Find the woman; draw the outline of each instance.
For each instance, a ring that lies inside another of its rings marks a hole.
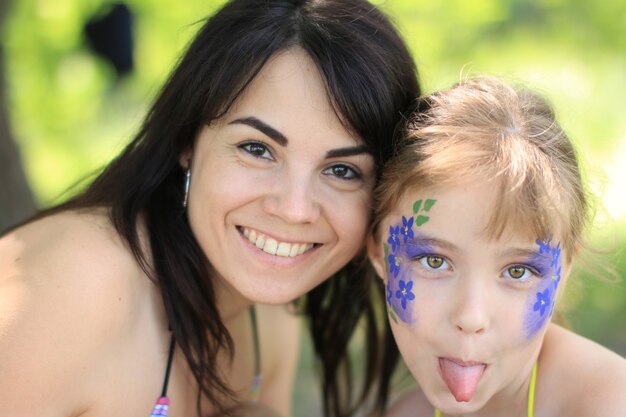
[[[1,410],[12,416],[32,415],[35,411],[57,416],[148,415],[152,402],[162,393],[153,414],[178,416],[219,414],[258,397],[259,404],[284,416],[290,414],[290,396],[297,353],[298,327],[296,316],[284,305],[304,295],[303,308],[310,321],[316,351],[322,363],[324,406],[327,415],[346,415],[351,408],[349,376],[337,370],[347,362],[347,342],[363,312],[374,327],[361,248],[369,221],[371,193],[380,163],[390,154],[390,135],[401,111],[419,92],[415,68],[406,47],[384,14],[364,0],[298,1],[235,0],[228,3],[204,24],[160,93],[136,137],[83,193],[6,234],[0,241],[0,349],[3,353],[0,369]],[[361,396],[366,396],[376,376],[368,372]],[[380,359],[371,339],[368,364]]]

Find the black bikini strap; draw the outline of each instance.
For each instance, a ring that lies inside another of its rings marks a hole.
[[[254,350],[254,368],[255,376],[260,375],[260,349],[257,325],[256,310],[254,305],[252,305],[249,310],[252,326]],[[176,344],[174,336],[172,333],[171,339],[166,370],[162,390],[161,397],[166,397],[172,363]]]
[[[175,343],[175,339],[172,333],[171,340],[169,350],[167,365],[162,390],[161,397],[166,397],[171,367],[173,360],[174,353],[176,344]]]

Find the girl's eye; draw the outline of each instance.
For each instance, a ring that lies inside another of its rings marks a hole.
[[[515,280],[524,281],[530,278],[534,274],[532,270],[525,266],[521,265],[515,265],[508,267],[505,271],[504,275]]]
[[[270,151],[267,146],[261,143],[257,142],[250,142],[239,145],[239,148],[242,149],[249,154],[257,158],[272,159],[272,155]]]
[[[424,268],[434,270],[438,270],[449,269],[449,265],[446,259],[440,256],[434,255],[427,255],[419,258],[418,261]]]
[[[323,172],[324,174],[336,177],[343,180],[353,180],[358,179],[362,176],[353,168],[347,165],[343,164],[338,164],[325,169]]]

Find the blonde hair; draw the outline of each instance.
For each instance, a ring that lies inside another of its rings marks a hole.
[[[497,192],[496,204],[486,231],[490,237],[497,237],[513,227],[533,238],[545,238],[556,233],[569,259],[580,246],[582,233],[587,221],[588,204],[575,150],[570,140],[556,121],[554,113],[548,102],[537,94],[525,88],[513,87],[495,78],[483,76],[466,80],[450,88],[419,99],[416,109],[400,131],[395,156],[386,164],[375,194],[374,232],[382,219],[389,214],[407,192],[477,180],[496,180]]]

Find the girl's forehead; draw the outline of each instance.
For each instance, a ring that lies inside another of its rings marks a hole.
[[[488,242],[514,243],[519,246],[525,243],[532,245],[536,242],[550,238],[554,239],[561,235],[562,230],[556,217],[549,219],[541,209],[531,210],[523,210],[519,207],[503,203],[497,182],[491,181],[480,182],[470,181],[454,184],[422,187],[415,186],[403,192],[395,206],[391,208],[382,222],[382,226],[386,229],[395,225],[404,219],[413,218],[413,224],[420,229],[427,230],[448,229],[455,232],[467,231],[476,238]],[[541,230],[537,230],[536,223],[542,224]]]

